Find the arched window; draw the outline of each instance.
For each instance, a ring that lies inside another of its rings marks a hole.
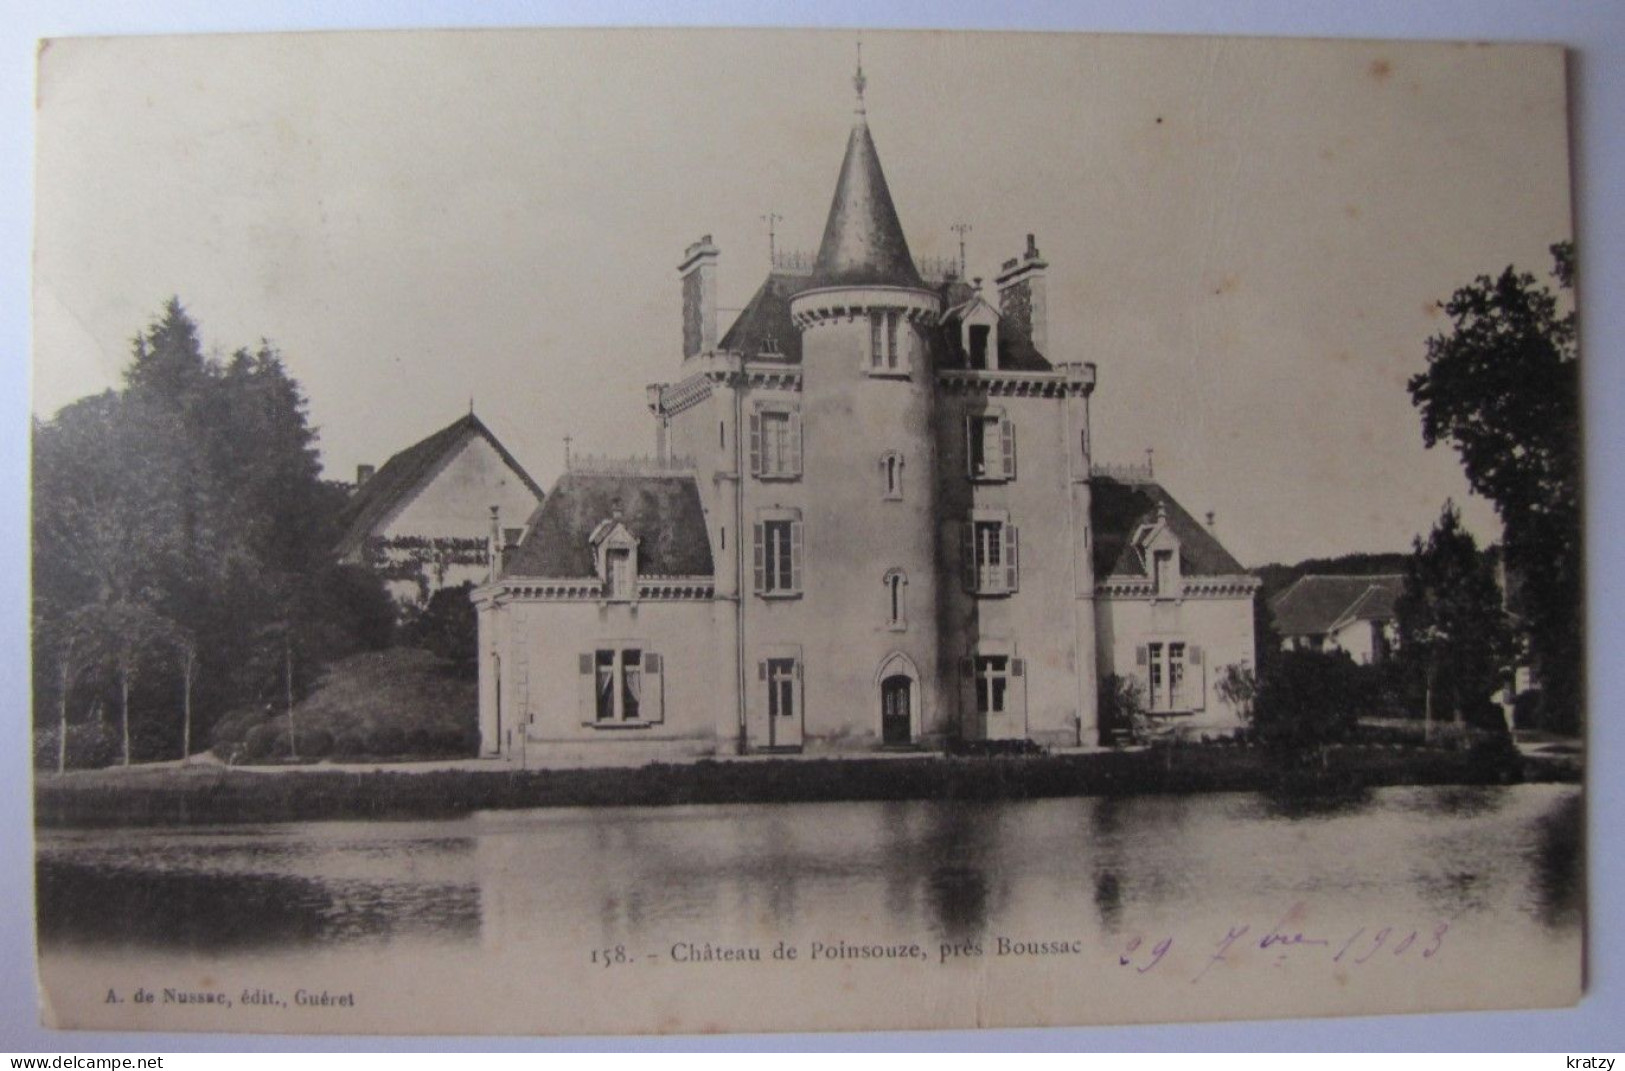
[[[895,451],[888,451],[880,458],[880,467],[884,499],[901,500],[903,496],[903,484],[902,486],[904,460],[901,454]]]
[[[887,571],[883,579],[888,629],[895,631],[906,631],[906,593],[907,579],[906,574],[902,569],[894,568]]]

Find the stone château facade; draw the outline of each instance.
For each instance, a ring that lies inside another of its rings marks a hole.
[[[687,248],[680,265],[683,352],[674,380],[649,387],[658,455],[642,462],[574,462],[526,525],[522,541],[475,594],[480,624],[482,752],[546,760],[643,759],[775,751],[846,753],[892,748],[942,749],[958,741],[1030,741],[1055,748],[1100,743],[1097,694],[1107,674],[1135,678],[1150,709],[1194,726],[1231,727],[1236,721],[1214,690],[1220,666],[1253,660],[1253,578],[1143,470],[1096,471],[1090,460],[1090,409],[1097,368],[1077,354],[1053,353],[1047,330],[1047,265],[1033,239],[998,272],[992,293],[941,268],[924,275],[910,254],[864,112],[859,71],[859,104],[817,258],[781,257],[729,329],[718,334],[717,250],[708,237]]]

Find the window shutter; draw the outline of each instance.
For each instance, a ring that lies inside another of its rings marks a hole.
[[[1205,710],[1207,691],[1207,667],[1200,657],[1200,648],[1192,648],[1196,659],[1193,664],[1198,670],[1193,674],[1199,686],[1195,696],[1194,707],[1197,711]]]
[[[802,591],[803,528],[803,523],[798,520],[791,522],[790,528],[791,536],[791,576],[790,587],[792,591],[798,592]]]
[[[758,671],[759,681],[765,682],[768,677],[768,663],[764,660],[758,662]]]
[[[1005,586],[1007,591],[1016,592],[1019,588],[1018,528],[1012,524],[1005,524],[1004,529],[1006,559],[1005,564]]]
[[[765,591],[765,545],[764,526],[762,522],[755,522],[753,529],[754,590],[759,593]]]
[[[1144,667],[1148,666],[1148,649],[1146,645],[1140,645],[1136,647],[1136,665],[1140,667]]]
[[[797,411],[792,411],[788,418],[789,454],[787,470],[791,474],[800,475],[802,471],[802,449],[803,439],[801,414]]]
[[[961,526],[961,554],[963,565],[963,584],[967,592],[975,593],[977,589],[977,565],[976,560],[974,522],[964,522]]]
[[[1191,645],[1188,650],[1188,660],[1190,665],[1197,666],[1203,664],[1203,655],[1202,648],[1198,645]]]
[[[1000,423],[1001,427],[1002,450],[1003,456],[1003,474],[1005,479],[1013,481],[1016,477],[1016,448],[1015,425],[1010,419],[1002,419]]]
[[[653,723],[664,723],[663,688],[663,660],[660,654],[646,651],[642,656],[642,684],[641,713],[644,720]]]
[[[1009,683],[1009,699],[1006,712],[1019,715],[1023,719],[1024,733],[1027,711],[1027,684],[1024,659],[1011,658],[1011,679]]]
[[[961,658],[960,665],[961,674],[967,678],[974,678],[974,660],[970,657]]]
[[[762,436],[761,417],[758,412],[751,412],[749,416],[749,444],[750,472],[754,475],[760,475],[762,471]]]
[[[578,716],[583,723],[592,723],[596,721],[595,677],[594,652],[580,653],[578,667]]]
[[[974,466],[974,438],[980,431],[978,420],[973,414],[967,414],[964,419],[965,429],[965,460],[967,477],[975,480],[976,474]]]

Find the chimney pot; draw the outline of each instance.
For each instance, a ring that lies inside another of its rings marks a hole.
[[[358,489],[366,484],[376,474],[376,466],[369,464],[358,464],[356,472],[356,486]]]

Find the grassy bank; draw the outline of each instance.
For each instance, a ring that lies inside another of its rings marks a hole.
[[[1191,747],[1101,753],[987,758],[912,757],[908,758],[715,762],[640,767],[517,771],[509,768],[354,772],[307,767],[278,774],[211,768],[114,771],[36,780],[36,823],[49,828],[319,820],[449,817],[484,809],[923,799],[1011,799],[1067,796],[1262,790],[1288,796],[1340,795],[1390,784],[1497,784],[1532,778],[1570,780],[1560,767],[1529,767],[1515,752],[1347,747],[1330,750],[1323,762],[1306,763],[1259,749]]]

